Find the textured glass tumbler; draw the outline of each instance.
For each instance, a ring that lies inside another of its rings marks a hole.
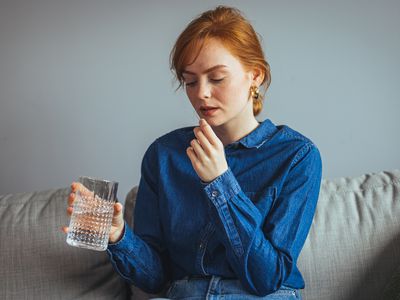
[[[70,221],[69,229],[66,240],[69,245],[99,251],[105,251],[107,248],[114,208],[117,193],[118,183],[84,176],[80,176],[78,181],[82,187],[76,191],[76,197],[73,206],[73,210]]]

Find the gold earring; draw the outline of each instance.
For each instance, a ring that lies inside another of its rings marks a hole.
[[[251,96],[255,101],[258,100],[259,100],[260,96],[259,88],[256,86],[251,86],[250,90],[251,94]]]

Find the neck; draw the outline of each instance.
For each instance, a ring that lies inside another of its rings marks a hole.
[[[225,147],[225,146],[230,144],[239,140],[247,135],[260,125],[254,116],[249,120],[243,121],[233,119],[229,122],[219,126],[213,128],[214,131]]]

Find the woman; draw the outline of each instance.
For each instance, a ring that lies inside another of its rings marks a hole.
[[[157,293],[168,285],[167,297],[174,299],[216,299],[223,295],[225,299],[300,299],[299,289],[304,288],[304,281],[296,263],[309,231],[317,202],[321,179],[321,158],[318,150],[311,140],[286,125],[275,126],[269,119],[259,122],[255,118],[263,108],[259,87],[267,89],[270,83],[270,71],[257,36],[253,28],[237,9],[219,5],[213,10],[207,11],[191,22],[178,38],[171,54],[171,66],[200,119],[198,126],[177,129],[156,139],[148,148],[143,159],[134,217],[134,231],[127,226],[122,217],[122,205],[117,202],[107,251],[115,269],[126,280],[149,293]],[[68,213],[72,212],[74,193],[70,194]],[[72,191],[76,191],[78,184],[73,182]]]

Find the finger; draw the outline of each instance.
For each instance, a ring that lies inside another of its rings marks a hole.
[[[72,206],[75,200],[76,196],[74,193],[70,193],[68,199],[68,205],[71,206]]]
[[[190,144],[194,151],[196,155],[199,160],[203,160],[203,159],[205,155],[204,151],[199,143],[197,139],[193,139]]]
[[[64,233],[68,233],[69,229],[69,227],[63,226],[61,229]]]
[[[203,132],[202,132],[200,128],[196,127],[194,130],[194,133],[196,137],[199,141],[201,146],[205,152],[209,155],[211,152],[211,148],[212,146],[210,142]]]
[[[193,167],[194,167],[196,163],[197,164],[199,160],[198,159],[195,152],[194,153],[194,149],[192,147],[188,147],[186,150],[186,152],[188,156],[191,161]]]
[[[73,193],[79,192],[82,196],[88,197],[93,196],[93,192],[92,192],[89,190],[82,184],[78,182],[73,182],[71,185],[71,189]]]
[[[124,222],[123,215],[123,207],[121,203],[115,203],[114,206],[113,220],[112,223],[114,226],[117,226],[123,223]]]
[[[67,209],[67,215],[71,216],[73,212],[73,207],[69,206]]]
[[[114,216],[116,216],[121,213],[122,213],[123,209],[123,207],[121,203],[115,203],[114,206]]]
[[[220,145],[218,144],[222,142],[220,140],[211,127],[206,121],[205,119],[200,119],[200,128],[201,130],[207,138],[212,145]]]
[[[71,187],[71,191],[75,193],[76,192],[78,188],[78,184],[80,183],[77,182],[72,182]]]

